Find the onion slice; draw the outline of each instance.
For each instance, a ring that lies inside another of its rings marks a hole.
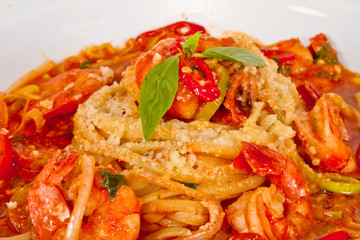
[[[81,160],[82,168],[82,174],[81,183],[77,200],[71,215],[70,220],[67,227],[65,236],[63,240],[74,240],[78,239],[78,236],[80,232],[83,216],[87,201],[88,201],[92,187],[95,170],[95,160],[92,156],[82,155],[79,159]]]
[[[308,165],[302,160],[299,161],[299,166],[301,170],[305,177],[309,178],[309,179],[317,184],[324,189],[331,192],[350,195],[356,194],[360,194],[360,181],[354,178],[331,173],[317,173]]]

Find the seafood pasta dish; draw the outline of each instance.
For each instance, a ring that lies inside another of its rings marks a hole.
[[[334,48],[325,34],[321,33],[310,37],[310,43],[307,47],[295,36],[266,46],[253,37],[239,32],[229,32],[220,37],[212,36],[203,26],[188,22],[178,22],[131,37],[121,48],[107,43],[89,47],[59,63],[48,60],[18,80],[5,92],[0,93],[0,239],[218,239],[320,239],[324,240],[360,238],[360,112],[360,75],[347,70],[341,63]]]

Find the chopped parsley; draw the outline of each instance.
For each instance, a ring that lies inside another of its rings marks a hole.
[[[124,175],[118,174],[112,174],[111,172],[107,171],[108,172],[103,172],[99,173],[102,177],[104,180],[102,187],[108,190],[109,194],[109,199],[111,200],[115,197],[120,186],[121,185],[128,185],[128,184]]]
[[[288,65],[283,65],[285,66],[280,66],[278,69],[278,73],[285,74],[286,74],[292,71],[291,67]]]
[[[83,63],[82,64],[79,68],[80,69],[87,69],[89,64],[92,64],[92,61],[87,61]]]
[[[331,47],[331,46],[325,44],[320,50],[315,53],[314,64],[318,63],[319,60],[323,60],[326,64],[337,64],[338,62],[337,55],[332,52],[333,50]]]
[[[340,74],[339,74],[328,72],[321,70],[317,72],[317,75],[316,73],[312,75],[315,75],[320,78],[327,78],[332,80],[337,81],[340,79]]]

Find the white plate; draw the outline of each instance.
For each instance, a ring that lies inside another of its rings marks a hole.
[[[354,0],[296,0],[290,1],[282,0],[262,1],[248,0],[244,1],[230,0],[129,0],[125,1],[119,0],[75,0],[71,1],[57,0],[0,0],[0,91],[8,88],[10,84],[27,72],[38,65],[48,57],[58,62],[68,56],[76,54],[81,49],[92,44],[108,42],[118,45],[142,32],[180,20],[189,20],[203,25],[212,31],[217,33],[221,30],[231,30],[244,32],[254,36],[266,43],[271,43],[293,37],[298,37],[307,45],[307,39],[320,32],[325,33],[338,51],[340,60],[344,65],[354,71],[360,72],[359,50],[360,37],[359,24],[360,1]]]

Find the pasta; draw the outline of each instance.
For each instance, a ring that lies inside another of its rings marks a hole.
[[[31,234],[39,239],[313,239],[329,234],[342,239],[359,237],[359,225],[356,213],[360,207],[360,181],[358,175],[358,131],[360,116],[355,100],[345,96],[342,87],[352,87],[351,97],[359,88],[354,79],[360,76],[345,69],[338,61],[337,54],[323,33],[311,39],[309,49],[302,45],[298,39],[285,40],[266,47],[243,33],[229,33],[223,38],[212,37],[201,25],[185,22],[179,22],[138,35],[136,39],[129,39],[123,48],[117,48],[108,43],[88,48],[58,64],[48,61],[22,78],[5,93],[0,95],[0,148],[4,171],[0,170],[3,215],[0,214],[0,239],[13,239],[16,234],[21,239],[31,239]]]

